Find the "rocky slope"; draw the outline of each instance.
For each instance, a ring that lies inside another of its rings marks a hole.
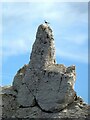
[[[90,112],[89,111],[90,107],[84,102],[82,98],[78,97],[75,91],[74,90],[74,85],[76,78],[75,65],[74,65],[67,67],[62,64],[56,64],[55,55],[55,49],[54,40],[51,28],[46,24],[41,24],[38,28],[36,35],[36,39],[34,43],[32,48],[32,52],[30,58],[30,62],[26,65],[19,69],[17,73],[14,78],[12,86],[2,87],[1,90],[0,96],[2,99],[2,101],[0,101],[0,106],[1,110],[0,112],[1,118],[10,118],[8,119],[15,118],[28,118],[26,119],[33,118],[65,118],[63,119],[73,118],[82,120],[89,119]]]

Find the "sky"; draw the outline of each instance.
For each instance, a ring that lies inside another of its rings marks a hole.
[[[30,60],[30,55],[32,48],[33,42],[34,44],[37,29],[40,24],[44,23],[44,19],[50,22],[50,27],[52,28],[55,41],[56,51],[56,60],[58,64],[63,64],[66,66],[75,65],[76,67],[76,77],[75,90],[79,96],[81,96],[84,100],[84,101],[88,103],[88,5],[87,1],[85,2],[56,2],[53,0],[53,2],[6,2],[2,2],[2,7],[0,4],[0,10],[2,14],[1,17],[2,17],[2,21],[0,21],[0,28],[2,27],[2,30],[0,29],[0,61],[2,61],[2,64],[0,64],[0,67],[2,67],[2,70],[0,70],[0,75],[1,85],[3,86],[8,85],[12,85],[13,79],[18,70],[25,64],[27,64]],[[2,33],[2,38],[1,36]]]

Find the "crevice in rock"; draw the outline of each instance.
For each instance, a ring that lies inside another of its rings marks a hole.
[[[30,106],[26,106],[20,105],[19,108],[30,108]]]
[[[32,94],[34,96],[34,100],[35,104],[32,106],[22,106],[21,104],[20,108],[24,108],[33,107],[37,106],[41,111],[48,113],[52,113],[54,112],[43,110],[45,109],[42,109],[38,103],[38,100],[37,102],[36,98],[31,91],[26,84],[25,84],[28,89],[31,95]]]
[[[44,110],[45,109],[42,109],[38,103],[38,102],[35,97],[35,106],[36,106],[40,109],[41,109],[42,112],[50,113],[54,113],[53,112]]]
[[[61,75],[61,79],[59,83],[59,86],[58,93],[60,90],[62,80],[62,76]]]
[[[8,96],[12,96],[12,97],[16,98],[16,95],[10,94],[5,93],[4,95]]]
[[[35,107],[36,106],[42,111],[48,113],[52,113],[54,112],[43,110],[45,109],[42,109],[38,103],[38,100],[37,102],[36,98],[31,91],[26,84],[25,84],[28,89],[31,95],[32,94],[34,97],[34,102],[35,102],[34,106],[29,106],[31,107]],[[26,107],[22,106],[20,106],[24,108]],[[28,105],[27,107],[29,107]]]
[[[62,112],[64,109],[68,109],[71,105],[73,105],[74,102],[69,103],[66,107],[65,107],[60,110],[59,110],[56,111],[55,109],[54,113]]]
[[[19,92],[15,89],[13,90],[17,93]]]

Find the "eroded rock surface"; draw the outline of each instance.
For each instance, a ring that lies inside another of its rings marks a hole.
[[[83,119],[88,118],[88,106],[81,98],[77,96],[76,92],[74,90],[74,86],[76,78],[75,64],[68,67],[62,64],[56,64],[55,53],[55,48],[53,34],[51,28],[46,24],[41,24],[38,28],[36,35],[36,39],[34,43],[32,48],[32,52],[30,58],[30,62],[26,65],[25,65],[21,68],[20,69],[15,76],[13,81],[13,85],[7,88],[4,87],[1,94],[2,98],[2,106],[1,104],[2,112],[2,117],[15,118],[78,118],[82,118]]]
[[[35,43],[34,44],[32,50],[30,62],[28,66],[29,66],[24,78],[23,81],[34,96],[38,102],[38,104],[43,110],[51,112],[56,112],[61,110],[67,106],[74,101],[75,95],[76,95],[72,87],[73,86],[75,81],[73,71],[75,74],[75,66],[72,66],[67,68],[63,65],[60,65],[56,64],[55,59],[55,49],[54,40],[53,36],[52,31],[49,26],[44,25],[40,25],[37,31]]]

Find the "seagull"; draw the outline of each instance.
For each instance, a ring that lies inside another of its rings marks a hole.
[[[45,24],[51,24],[45,20],[44,19]]]

